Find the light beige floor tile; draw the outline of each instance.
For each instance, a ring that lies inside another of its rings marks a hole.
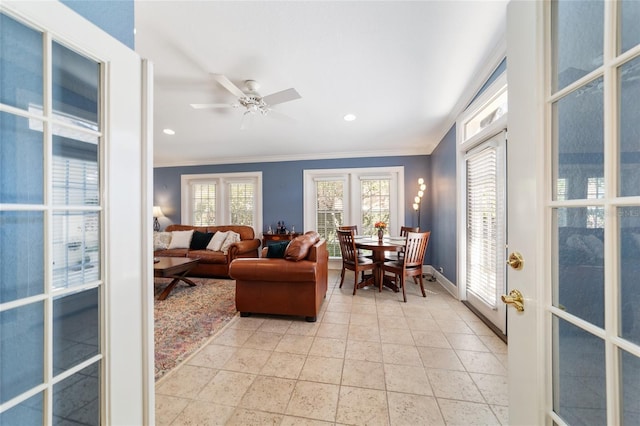
[[[217,404],[233,406],[237,406],[244,395],[255,379],[257,375],[221,370],[213,378],[202,390],[198,395],[197,399],[205,401],[215,402]]]
[[[415,342],[416,346],[421,346],[441,348],[451,348],[450,342],[446,339],[445,334],[438,330],[412,330],[411,332]]]
[[[242,346],[244,348],[249,348],[267,350],[274,350],[282,336],[282,334],[267,332],[265,332],[258,330],[248,338]]]
[[[478,335],[479,339],[487,346],[489,350],[495,354],[507,354],[507,345],[504,341],[494,334],[491,335]]]
[[[425,368],[431,368],[464,371],[464,367],[458,358],[455,351],[452,349],[425,347],[417,347],[420,357]]]
[[[292,323],[292,320],[288,320],[277,318],[267,318],[264,322],[258,329],[258,331],[267,332],[272,333],[285,334]]]
[[[335,423],[299,417],[289,416],[285,416],[282,421],[281,426],[329,426]]]
[[[315,338],[311,336],[301,336],[295,335],[285,334],[280,340],[274,351],[305,355],[308,353]]]
[[[508,406],[490,405],[490,407],[492,410],[494,414],[498,419],[499,420],[501,425],[507,426],[509,423],[509,413]]]
[[[335,312],[327,311],[323,317],[321,321],[324,323],[345,324],[349,324],[350,320],[350,312]]]
[[[483,404],[470,402],[441,399],[437,399],[446,424],[450,426],[491,425],[501,425],[487,404]]]
[[[409,328],[411,330],[441,331],[439,325],[435,320],[428,318],[423,318],[405,317],[406,321]]]
[[[364,304],[360,303],[354,303],[351,310],[352,316],[355,314],[373,315],[377,317],[377,310],[376,305],[374,302],[373,304],[369,303]]]
[[[427,374],[432,387],[434,395],[438,398],[454,399],[459,400],[484,403],[485,401],[479,390],[469,374],[465,372],[459,371],[427,369]]]
[[[183,411],[180,415],[172,424],[172,426],[193,425],[225,425],[227,421],[231,416],[234,411],[234,407],[215,404],[203,401],[192,401]]]
[[[430,307],[429,312],[432,318],[436,320],[459,320],[457,321],[463,320],[461,316],[454,310],[448,308],[442,309]]]
[[[260,372],[261,375],[292,379],[297,379],[305,362],[306,356],[304,355],[279,352],[273,352],[265,365]]]
[[[209,344],[203,348],[192,358],[186,363],[189,365],[220,369],[233,355],[236,352],[237,348],[233,347],[214,344]]]
[[[476,321],[464,320],[470,329],[471,328],[476,335],[481,336],[495,336],[495,333],[485,324],[476,317]]]
[[[296,381],[292,380],[265,376],[257,376],[241,400],[238,406],[248,409],[257,410],[275,413],[284,413],[294,388]]]
[[[307,358],[299,376],[299,380],[336,384],[340,384],[342,376],[344,359],[338,358],[331,358],[309,355]]]
[[[447,333],[455,333],[474,334],[473,332],[464,321],[460,320],[435,320],[439,327],[442,332]]]
[[[404,313],[405,317],[410,318],[430,319],[434,319],[430,313],[430,309],[421,302],[423,302],[421,299],[411,298],[411,303],[400,305]]]
[[[480,352],[457,350],[456,352],[467,371],[472,372],[491,374],[507,375],[507,371],[501,362],[497,359],[495,355],[489,352],[484,353]]]
[[[340,358],[344,358],[344,354],[346,345],[346,340],[342,339],[337,339],[318,337],[316,336],[312,345],[309,352],[309,355],[322,356],[327,357]]]
[[[380,342],[380,333],[379,329],[377,325],[372,323],[367,325],[351,324],[350,323],[349,328],[348,339],[353,340],[360,340],[367,341]]]
[[[156,395],[155,402],[155,408],[156,426],[162,426],[169,425],[184,409],[188,405],[191,400],[189,399],[164,395]]]
[[[386,363],[407,365],[422,366],[422,362],[418,351],[415,346],[394,344],[392,343],[382,343],[383,362]]]
[[[382,348],[381,343],[374,341],[362,341],[349,339],[351,340],[347,340],[347,345],[345,355],[346,359],[360,360],[378,362],[383,362],[382,353]]]
[[[367,389],[345,386],[341,386],[336,421],[340,423],[359,425],[389,425],[389,413],[387,403],[386,392],[381,390]]]
[[[378,288],[370,286],[366,288],[358,290],[357,295],[353,299],[353,305],[360,304],[376,304],[376,299],[379,294]]]
[[[228,327],[233,328],[256,331],[262,324],[265,320],[264,318],[254,317],[237,317]]]
[[[346,359],[345,358],[341,386],[349,386],[385,390],[385,378],[383,364],[374,362]]]
[[[350,325],[354,325],[370,326],[378,328],[378,318],[376,314],[372,314],[354,313],[352,311],[350,319]],[[367,305],[361,305],[364,306],[369,306]]]
[[[246,341],[254,332],[253,330],[247,330],[235,328],[227,328],[215,338],[215,344],[228,346],[241,347]]]
[[[338,385],[303,381],[298,381],[296,385],[287,409],[287,415],[296,416],[333,422],[335,419],[340,388]]]
[[[477,373],[469,373],[487,402],[487,403],[495,405],[508,406],[508,385],[506,376],[496,375],[492,375]]]
[[[312,323],[304,321],[294,321],[290,326],[285,334],[288,335],[314,336],[319,328],[320,322]],[[321,321],[321,318],[318,318],[318,321]]]
[[[159,394],[190,398],[194,398],[215,375],[219,371],[215,369],[185,365],[170,373],[155,390]]]
[[[330,301],[327,305],[327,312],[338,312],[347,313],[351,312],[352,304],[350,303],[343,303],[336,301]]]
[[[390,423],[392,426],[443,425],[445,424],[435,398],[428,396],[399,393],[391,392],[387,392],[388,403],[389,405]]]
[[[393,343],[409,345],[415,345],[414,340],[410,330],[408,328],[404,329],[395,329],[391,328],[381,327],[380,330],[380,337],[382,343]]]
[[[386,386],[387,391],[401,392],[420,395],[425,395],[429,396],[433,395],[430,383],[423,367],[419,366],[412,366],[392,364],[384,364],[384,370]]]
[[[271,351],[249,348],[239,348],[232,358],[224,365],[223,369],[247,373],[258,374],[269,358],[271,354]]]
[[[324,337],[340,339],[346,339],[347,337],[349,326],[346,324],[321,323],[316,334],[316,335],[320,337]]]
[[[247,426],[251,425],[260,426],[275,426],[281,423],[283,416],[282,414],[271,413],[255,410],[250,410],[242,408],[237,408],[231,415],[226,423],[227,426]]]
[[[508,368],[508,354],[506,353],[494,353],[495,357],[498,359],[505,369],[506,371]]]
[[[445,333],[446,338],[451,345],[452,348],[456,349],[472,351],[485,352],[489,352],[489,350],[486,346],[478,336],[471,334]]]

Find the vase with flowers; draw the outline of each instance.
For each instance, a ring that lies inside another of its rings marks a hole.
[[[380,221],[374,224],[375,229],[376,227],[378,240],[379,241],[381,242],[383,240],[384,232],[387,226],[388,225],[384,222]]]

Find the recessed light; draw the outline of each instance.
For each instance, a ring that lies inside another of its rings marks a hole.
[[[356,118],[357,117],[353,114],[348,114],[343,117],[345,121],[354,121]]]
[[[171,129],[167,128],[165,128],[164,130],[163,128],[163,133],[167,134],[168,135],[175,135],[175,131]]]

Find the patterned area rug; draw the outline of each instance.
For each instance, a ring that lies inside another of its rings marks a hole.
[[[235,305],[235,280],[191,278],[198,286],[190,287],[183,283],[179,283],[168,296],[166,300],[157,300],[157,296],[169,283],[171,279],[156,278],[154,291],[156,299],[154,303],[155,377],[156,381],[198,349],[213,335],[232,319],[237,313]]]

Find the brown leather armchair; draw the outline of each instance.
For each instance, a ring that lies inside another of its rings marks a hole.
[[[279,258],[236,259],[230,264],[229,275],[236,280],[236,307],[242,316],[248,316],[252,313],[291,315],[302,316],[309,322],[315,322],[327,290],[328,268],[328,253],[325,239],[318,239],[310,247],[305,257],[298,261]]]

